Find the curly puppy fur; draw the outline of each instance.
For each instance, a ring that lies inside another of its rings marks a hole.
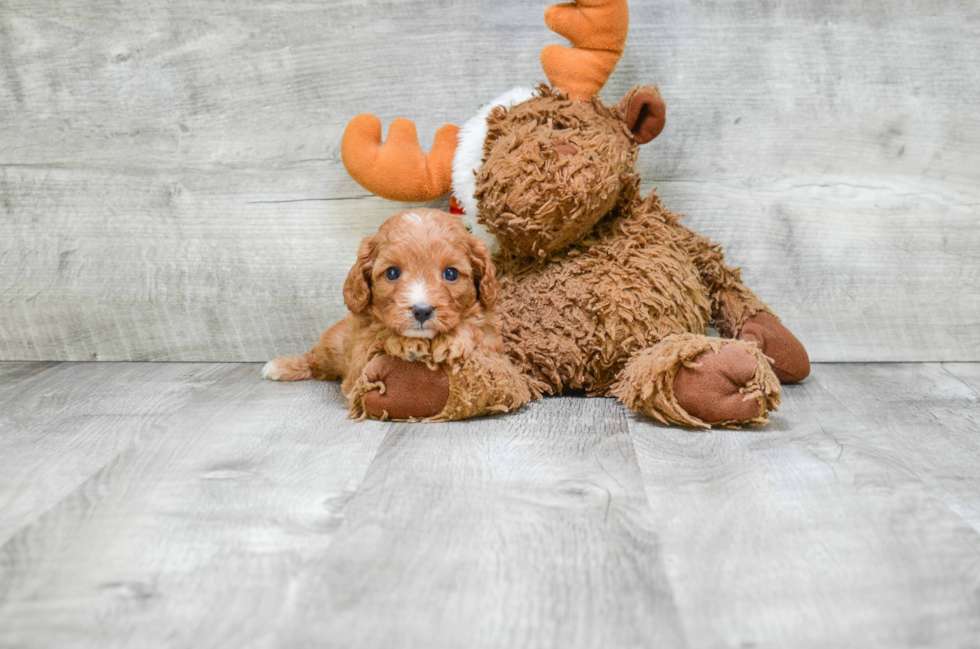
[[[639,196],[640,177],[634,172],[640,143],[653,139],[663,126],[663,103],[656,88],[633,89],[617,106],[608,108],[597,97],[577,102],[542,84],[534,98],[512,107],[498,107],[489,113],[484,163],[477,171],[478,220],[496,235],[503,251],[496,259],[500,281],[500,321],[506,352],[525,375],[535,396],[583,389],[591,396],[615,396],[631,407],[668,422],[700,426],[706,424],[684,411],[673,397],[672,383],[678,369],[697,355],[725,342],[743,345],[758,363],[756,377],[747,391],[761,400],[762,414],[740,423],[765,423],[767,411],[778,407],[780,386],[762,353],[750,344],[733,341],[711,342],[703,333],[711,323],[727,336],[736,336],[749,316],[770,311],[742,282],[739,271],[725,265],[721,248],[678,223],[680,217],[667,211],[653,192],[645,200]],[[627,364],[672,335],[687,335],[682,346],[661,349],[626,373]]]
[[[448,403],[429,421],[442,421],[513,409],[530,399],[526,383],[503,354],[502,340],[491,319],[498,292],[495,269],[485,245],[468,233],[457,217],[437,210],[420,208],[398,214],[384,222],[376,235],[364,239],[344,286],[344,301],[351,313],[324,333],[319,343],[305,356],[280,357],[269,362],[263,372],[266,377],[278,380],[342,380],[342,391],[348,400],[351,417],[361,419],[368,416],[363,397],[373,390],[384,390],[384,385],[370,379],[365,370],[373,359],[382,354],[446,370],[450,383]],[[413,314],[413,308],[422,304],[432,307],[431,316],[422,322]],[[454,268],[459,276],[451,280],[444,277],[444,270]]]

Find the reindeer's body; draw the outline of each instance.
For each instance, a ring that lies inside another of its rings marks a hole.
[[[501,289],[498,316],[506,350],[513,363],[525,374],[532,390],[542,395],[582,390],[591,396],[639,397],[651,378],[635,383],[623,380],[628,364],[645,365],[644,373],[665,377],[705,351],[716,351],[722,341],[703,336],[710,324],[729,334],[740,329],[750,316],[769,311],[741,282],[738,271],[725,265],[721,249],[679,223],[679,216],[666,210],[653,193],[644,200],[630,200],[600,222],[585,239],[546,259],[498,256]],[[772,410],[778,403],[778,385],[766,360],[750,345],[742,348],[755,357],[745,368],[742,386],[746,395],[755,393]],[[698,425],[668,390],[663,390],[663,402],[646,410],[656,418]]]
[[[499,310],[506,351],[539,392],[559,393],[565,390],[585,390],[591,395],[606,395],[629,359],[670,335],[682,333],[703,334],[711,319],[711,293],[684,245],[688,238],[674,216],[662,210],[657,202],[641,204],[637,201],[603,221],[591,236],[546,260],[510,257],[502,262],[498,272],[501,288]]]

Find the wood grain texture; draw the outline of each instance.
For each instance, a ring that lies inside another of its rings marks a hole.
[[[399,424],[391,431],[348,510],[345,522],[325,557],[299,581],[296,612],[284,624],[283,645],[302,647],[677,647],[684,642],[626,425],[626,411],[611,399],[549,399],[529,405],[520,415],[427,426]]]
[[[980,536],[963,514],[975,511],[980,499],[977,446],[963,440],[965,394],[961,382],[943,373],[941,365],[817,365],[808,381],[785,389],[783,405],[770,427],[757,431],[720,431],[698,436],[676,429],[651,431],[645,420],[632,420],[633,439],[654,517],[663,523],[658,532],[689,647],[772,647],[883,646],[973,647],[980,636]],[[951,474],[964,479],[951,500],[938,486],[955,480]],[[922,412],[923,401],[948,411],[929,420]],[[951,467],[943,467],[938,458],[950,459],[960,457]],[[909,442],[914,430],[923,437],[920,443]]]
[[[847,410],[846,416],[855,417],[854,408],[861,407],[861,417],[873,423],[874,430],[884,443],[902,456],[914,458],[916,473],[929,488],[933,497],[945,502],[976,529],[980,530],[980,471],[980,364],[951,363],[947,364],[875,364],[852,367],[839,365],[821,366],[821,382]],[[873,385],[876,398],[860,400],[858,405],[848,396],[866,389]]]
[[[1,364],[0,425],[0,647],[580,647],[773,647],[974,647],[980,634],[979,446],[975,443],[980,364],[817,364],[807,382],[786,388],[782,407],[767,429],[708,432],[665,427],[629,413],[612,400],[566,397],[543,400],[511,415],[437,425],[351,423],[335,383],[279,384],[258,380],[258,365]]]
[[[466,120],[481,103],[513,86],[545,79],[537,59],[542,44],[562,41],[545,28],[541,15],[547,2],[381,0],[229,3],[216,0],[123,0],[109,7],[94,0],[5,0],[0,7],[0,287],[0,360],[260,360],[309,348],[322,330],[343,314],[339,287],[360,239],[400,207],[367,195],[347,177],[339,160],[340,135],[347,119],[361,112],[414,118],[426,146],[438,125]],[[717,3],[631,2],[631,31],[625,54],[602,95],[613,102],[635,83],[659,83],[670,110],[665,132],[640,155],[645,184],[697,229],[725,244],[731,261],[744,266],[746,279],[804,341],[814,360],[980,360],[980,217],[980,118],[972,103],[980,87],[980,9],[959,0],[845,3],[828,0]]]
[[[161,364],[154,365],[109,363],[97,366],[72,364],[5,364],[0,365],[0,447],[4,468],[0,473],[0,544],[70,494],[142,436],[151,435],[162,420],[228,371],[223,365]]]
[[[210,368],[223,379],[195,395],[182,409],[122,443],[117,453],[99,466],[92,465],[89,477],[0,546],[0,647],[208,646],[267,646],[282,611],[296,606],[292,592],[293,573],[309,554],[323,551],[342,521],[345,507],[389,426],[372,421],[357,427],[346,420],[346,408],[336,385],[313,383],[286,385],[260,380],[257,365],[220,365]],[[112,364],[75,366],[101,385]],[[74,459],[90,452],[80,444],[62,453]],[[28,443],[28,433],[14,429],[10,436]],[[43,406],[35,417],[47,423],[49,409]],[[17,458],[3,454],[4,470]],[[97,401],[97,396],[80,401],[86,407]],[[141,365],[144,370],[160,370],[161,365]],[[125,372],[117,369],[118,381],[125,381]]]

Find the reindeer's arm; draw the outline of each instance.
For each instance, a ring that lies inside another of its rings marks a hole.
[[[805,348],[762,301],[742,282],[740,270],[726,265],[721,247],[674,220],[670,224],[678,241],[685,247],[699,270],[703,281],[708,288],[712,299],[712,317],[714,326],[725,337],[742,339],[755,342],[772,361],[773,368],[780,380],[785,383],[799,382],[809,374],[809,360]]]
[[[686,250],[697,267],[712,298],[712,316],[713,324],[724,337],[737,338],[745,323],[752,317],[760,313],[772,314],[771,310],[747,287],[742,283],[740,270],[727,265],[720,245],[716,244],[675,221],[671,224],[676,237]]]

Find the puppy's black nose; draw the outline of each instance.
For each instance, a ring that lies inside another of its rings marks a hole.
[[[414,318],[421,324],[430,319],[434,311],[434,307],[427,304],[415,304],[411,310]]]

